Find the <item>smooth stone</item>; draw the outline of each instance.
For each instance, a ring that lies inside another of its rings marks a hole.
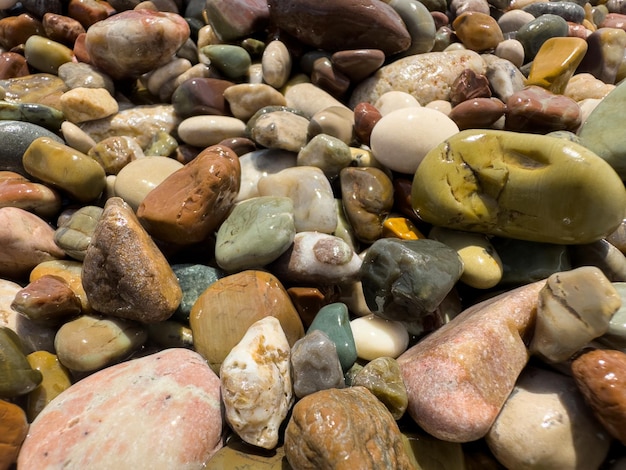
[[[147,331],[139,323],[118,318],[110,318],[88,315],[83,315],[62,325],[55,338],[55,349],[60,363],[65,367],[71,370],[81,372],[89,372],[101,369],[128,358],[131,354],[143,345],[147,338]]]
[[[241,137],[245,135],[246,124],[242,121],[236,118],[228,116],[208,115],[191,116],[182,121],[178,127],[178,132],[181,139],[187,144],[202,148],[214,145],[227,138],[236,137]]]
[[[295,152],[299,152],[306,144],[308,140],[307,135],[309,120],[294,109],[283,107],[266,107],[261,109],[247,121],[245,135],[251,139],[260,146],[285,150]]]
[[[620,83],[617,87],[606,96],[595,108],[579,129],[578,134],[584,146],[588,148],[603,159],[609,163],[622,179],[626,178],[626,157],[623,146],[613,133],[608,130],[612,127],[606,123],[619,122],[623,113],[623,106],[626,99],[626,83]]]
[[[220,368],[221,394],[224,403],[226,420],[232,429],[246,442],[262,448],[273,449],[278,443],[280,425],[288,414],[294,400],[290,364],[290,345],[278,319],[272,316],[265,316],[250,326],[243,337],[224,359]]]
[[[385,319],[373,314],[368,315],[355,318],[350,323],[355,343],[358,358],[363,360],[370,361],[383,357],[397,358],[407,349],[409,342],[409,335],[405,326],[400,322]]]
[[[408,398],[398,363],[394,358],[388,357],[380,357],[371,361],[356,373],[352,380],[351,386],[363,386],[369,390],[388,408],[394,419],[399,420],[404,414],[408,405]]]
[[[32,142],[26,150],[22,159],[24,168],[30,175],[67,193],[74,199],[83,203],[92,201],[101,194],[105,186],[105,171],[98,163],[81,152],[79,152],[68,146],[46,137],[39,137]]]
[[[131,162],[142,158],[146,155],[134,138],[123,136],[115,136],[113,137],[108,137],[89,148],[87,154],[101,165],[107,175],[118,175],[122,169]]]
[[[215,256],[218,266],[226,271],[231,272],[265,266],[275,260],[292,245],[296,232],[293,200],[288,197],[260,196],[237,203],[217,231],[215,246]]]
[[[54,242],[67,253],[67,255],[79,261],[83,261],[97,223],[102,213],[102,208],[98,206],[88,206],[79,207],[66,221],[59,223],[54,235]]]
[[[11,304],[11,308],[33,321],[57,321],[67,317],[75,316],[81,313],[81,305],[80,300],[74,293],[65,280],[59,277],[48,275],[37,279],[26,286],[17,293],[14,300]]]
[[[500,26],[503,34],[514,33],[518,31],[523,25],[535,19],[535,16],[521,9],[513,9],[505,12],[498,19],[498,23]]]
[[[600,28],[594,31],[585,39],[589,47],[589,54],[584,57],[577,70],[577,73],[589,73],[606,84],[612,84],[616,83],[616,79],[623,60],[626,47],[626,33],[623,29],[611,28]]]
[[[533,2],[523,7],[522,10],[532,14],[536,18],[546,14],[551,14],[559,16],[569,22],[580,23],[585,19],[585,9],[580,5],[574,2],[562,1],[553,1],[549,2],[541,1]]]
[[[146,195],[137,210],[137,217],[146,230],[155,238],[170,243],[185,245],[201,242],[215,232],[230,212],[239,189],[241,172],[238,157],[230,148],[222,146],[212,146],[205,149],[193,160],[172,174]]]
[[[438,226],[542,242],[562,244],[584,244],[597,240],[614,231],[623,219],[623,209],[626,204],[626,193],[620,179],[608,164],[588,149],[577,144],[553,137],[491,130],[482,131],[466,130],[450,138],[426,156],[414,177],[412,199],[414,208],[421,219]],[[576,188],[575,192],[567,195],[560,193],[557,205],[552,194],[555,187],[564,188],[562,182],[563,174],[568,176],[568,188]],[[467,169],[460,173],[458,163],[463,163]]]
[[[299,469],[330,468],[341,470],[356,468],[392,468],[400,470],[413,468],[396,422],[385,406],[365,387],[358,386],[341,389],[332,389],[320,391],[307,396],[296,403],[285,431],[285,454],[291,467]]]
[[[184,54],[181,49],[177,54],[180,55],[159,67],[154,69],[141,77],[142,81],[146,84],[148,90],[153,96],[158,96],[160,101],[165,102],[170,101],[174,92],[178,87],[179,77],[190,70],[192,66],[192,62],[186,58],[179,56]],[[197,55],[197,51],[194,44],[193,54]],[[192,58],[195,64],[196,57],[192,56]]]
[[[60,194],[56,191],[43,184],[33,182],[19,174],[11,171],[4,171],[0,170],[0,207],[16,207],[31,212],[40,217],[45,218],[52,218],[60,212],[62,202]]]
[[[9,469],[16,463],[20,448],[28,432],[29,424],[24,410],[18,405],[5,400],[0,400],[0,429],[0,467]]]
[[[296,342],[291,350],[291,365],[293,377],[294,394],[298,399],[321,390],[326,390],[332,388],[344,388],[345,384],[343,372],[335,344],[323,330],[314,330],[309,332],[302,338]]]
[[[146,157],[131,161],[120,170],[114,184],[114,191],[116,196],[120,197],[136,211],[141,203],[150,192],[177,170],[183,168],[183,164],[174,159],[166,157],[155,156],[153,157]]]
[[[315,330],[319,330],[325,333],[331,341],[335,344],[338,357],[343,371],[347,371],[357,361],[357,354],[353,335],[351,329],[348,310],[346,305],[340,302],[337,302],[326,305],[317,313],[307,331],[308,334]]]
[[[188,322],[191,310],[198,297],[212,284],[227,274],[217,268],[200,264],[173,264],[172,268],[177,278],[183,294],[180,304],[174,314],[172,318]]]
[[[154,344],[158,347],[163,349],[174,348],[182,348],[193,349],[193,334],[190,328],[184,324],[170,320],[147,325],[148,338],[148,342]]]
[[[210,24],[218,37],[223,41],[230,41],[248,36],[265,28],[269,20],[269,11],[267,3],[262,0],[210,0],[205,2],[198,2],[203,4]]]
[[[407,29],[411,38],[411,43],[408,49],[402,51],[401,56],[407,56],[430,52],[434,46],[436,29],[434,20],[426,5],[419,1],[413,0],[391,0],[387,3],[399,14]]]
[[[485,74],[488,79],[491,90],[492,88],[494,96],[505,102],[515,93],[521,90],[525,87],[526,78],[517,67],[507,60],[491,54],[483,54],[481,56],[486,64],[486,69]]]
[[[365,243],[372,243],[380,238],[382,234],[384,218],[391,212],[393,204],[393,186],[391,180],[384,171],[373,167],[348,167],[340,171],[340,185],[344,212],[352,228],[357,239]]]
[[[325,176],[330,180],[335,180],[342,170],[352,164],[352,154],[348,145],[338,138],[325,134],[319,134],[312,137],[299,151],[297,157],[297,166],[310,166],[320,168]]]
[[[349,100],[349,104],[351,108],[362,102],[375,103],[384,93],[394,90],[407,92],[414,96],[422,106],[434,100],[448,100],[450,95],[450,86],[462,71],[469,68],[478,74],[485,74],[485,64],[481,57],[475,51],[463,50],[461,51],[439,52],[430,52],[406,57],[393,62],[380,68],[375,74],[361,82],[354,90]],[[434,82],[438,86],[431,86]]]
[[[251,64],[251,58],[249,54],[243,47],[229,44],[213,44],[201,48],[200,51],[209,59],[211,64],[228,79],[240,79],[247,74]]]
[[[410,334],[421,335],[442,325],[436,309],[453,287],[462,274],[463,265],[456,251],[440,242],[428,239],[416,240],[402,240],[387,238],[374,242],[366,252],[361,269],[361,280],[366,301],[372,312],[384,319],[404,322]]]
[[[339,50],[362,49],[380,49],[388,56],[408,49],[411,43],[411,37],[400,15],[389,5],[368,0],[362,2],[342,1],[338,2],[325,0],[321,1],[305,0],[295,4],[272,0],[268,2],[271,23],[302,42],[315,48],[333,52]],[[350,35],[345,35],[346,30],[352,31]]]
[[[476,440],[486,435],[511,392],[519,375],[528,362],[528,353],[522,338],[534,322],[538,293],[546,282],[539,282],[523,286],[472,306],[405,352],[398,359],[409,398],[408,413],[422,429],[434,437],[453,442],[467,442]]]
[[[72,380],[69,372],[59,361],[56,355],[46,351],[36,351],[27,355],[27,359],[32,368],[39,371],[42,375],[43,379],[39,386],[27,394],[25,408],[29,422],[32,422],[41,411],[57,396],[72,385]]]
[[[354,49],[350,50],[341,50],[336,52],[331,55],[331,60],[333,67],[348,77],[352,83],[358,83],[376,71],[385,62],[385,56],[384,52],[378,49]]]
[[[546,40],[553,37],[568,37],[568,26],[567,21],[560,16],[548,13],[544,14],[521,26],[517,31],[515,38],[522,43],[525,53],[525,58],[527,62],[532,61]]]
[[[32,35],[26,41],[24,45],[24,54],[28,64],[32,67],[42,72],[56,74],[60,65],[73,61],[74,55],[71,49],[60,43],[39,35]]]
[[[4,52],[0,54],[0,79],[3,80],[23,76],[29,75],[30,73],[25,57],[19,54],[12,52]]]
[[[290,282],[302,285],[341,285],[353,282],[358,279],[361,260],[358,255],[349,244],[339,237],[317,232],[300,232],[295,234],[292,244],[287,247],[286,251],[271,264],[270,268],[280,278]]]
[[[506,39],[497,45],[495,49],[494,54],[499,57],[507,60],[517,67],[521,67],[524,63],[524,52],[523,45],[518,40],[514,39]]]
[[[0,103],[0,118],[3,120],[8,120],[25,121],[42,126],[54,132],[58,131],[65,117],[61,111],[53,107],[47,105],[36,103],[16,103],[2,100]]]
[[[370,137],[370,145],[375,158],[388,168],[394,171],[407,174],[413,174],[426,154],[444,140],[459,132],[458,126],[446,115],[435,110],[423,107],[412,107],[397,110],[383,116],[373,128]]]
[[[336,138],[348,145],[355,141],[355,134],[354,130],[355,122],[355,115],[353,111],[343,107],[330,107],[315,114],[309,122],[307,133],[310,139],[318,135],[323,134]]]
[[[441,227],[433,227],[429,233],[429,238],[439,241],[454,249],[463,263],[463,271],[460,280],[469,286],[478,289],[488,289],[495,286],[503,279],[503,264],[496,250],[488,238],[481,234],[451,230]]]
[[[260,196],[288,197],[293,201],[294,211],[294,221],[296,232],[315,231],[330,234],[334,232],[337,226],[337,215],[335,209],[335,201],[331,185],[321,169],[313,166],[298,166],[282,170],[274,174],[261,177],[257,185]]]
[[[91,148],[95,146],[96,142],[77,125],[68,121],[64,121],[61,125],[61,132],[66,144],[80,152],[88,154]],[[103,164],[106,173],[107,169]]]
[[[374,104],[374,107],[378,110],[382,117],[394,111],[405,108],[422,107],[414,96],[404,91],[388,91],[378,98]]]
[[[152,136],[160,132],[173,133],[181,120],[176,114],[172,105],[162,104],[156,105],[141,105],[122,110],[110,117],[99,120],[85,122],[80,125],[81,129],[97,142],[113,136],[121,136],[134,137],[141,148],[146,148],[152,140]]]
[[[590,244],[584,245],[572,245],[567,248],[574,267],[589,266],[594,266],[600,269],[607,278],[612,282],[622,282],[626,281],[626,255],[606,239],[602,239]]]
[[[296,166],[297,156],[295,153],[278,149],[260,149],[240,156],[241,174],[241,181],[240,190],[235,202],[240,202],[244,200],[259,196],[258,187],[258,181],[263,177],[275,174],[282,170]]]
[[[558,244],[537,242],[507,238],[492,237],[491,241],[500,258],[503,268],[502,278],[500,284],[504,286],[516,286],[545,279],[551,275],[559,272],[572,270],[572,263],[570,253],[567,246]]]
[[[459,130],[483,128],[489,128],[495,125],[498,120],[504,116],[507,110],[506,106],[502,101],[497,98],[475,98],[462,102],[451,109],[448,118],[453,121]]]
[[[87,30],[85,45],[92,64],[104,71],[114,79],[133,78],[150,71],[168,62],[177,50],[183,45],[190,35],[190,29],[186,21],[180,16],[174,13],[145,10],[138,10],[122,11],[90,26]]]
[[[257,84],[251,83],[243,83],[230,86],[223,93],[223,97],[228,103],[231,112],[235,118],[246,121],[252,117],[256,112],[265,107],[270,106],[286,106],[287,102],[283,94],[269,85],[262,83]]]
[[[583,59],[588,49],[587,42],[583,39],[572,37],[555,37],[545,41],[537,53],[533,61],[528,78],[527,85],[536,85],[545,88],[551,92],[557,94],[563,94],[568,82]],[[624,37],[626,40],[626,32],[624,32]]]
[[[34,282],[43,277],[50,275],[63,279],[72,290],[81,303],[81,309],[83,313],[92,313],[92,307],[88,300],[87,295],[83,287],[82,278],[82,263],[78,261],[65,259],[61,260],[44,261],[38,264],[31,272],[29,278],[29,282]]]
[[[277,89],[281,88],[287,81],[291,73],[292,63],[291,55],[285,43],[279,40],[269,41],[264,50],[262,56],[262,65],[263,81],[269,85]]]
[[[465,101],[475,98],[490,98],[492,94],[489,84],[489,81],[486,75],[477,74],[470,69],[465,69],[458,76],[453,83],[450,93],[450,102],[453,107]]]
[[[222,432],[223,422],[220,409],[219,380],[197,353],[184,349],[170,349],[109,367],[81,380],[62,393],[41,412],[31,426],[18,458],[20,468],[31,469],[69,465],[69,468],[103,468],[149,466],[153,468],[201,468],[222,445]],[[104,452],[93,452],[98,447]]]
[[[21,12],[17,15],[4,16],[0,21],[0,45],[6,50],[10,50],[23,44],[33,35],[44,35],[44,30],[40,20],[28,13]]]
[[[190,316],[190,324],[194,339],[194,347],[205,359],[217,374],[224,359],[236,344],[242,339],[249,327],[257,321],[267,316],[276,317],[280,322],[290,346],[304,336],[304,327],[284,287],[276,277],[268,272],[249,270],[223,277],[210,285],[199,297],[192,308]]]
[[[598,423],[577,389],[576,385],[570,377],[535,367],[529,367],[523,371],[498,417],[486,437],[489,448],[501,464],[507,468],[526,469],[553,468],[599,468],[608,453],[610,440],[602,426]]]
[[[556,94],[536,85],[530,85],[512,94],[506,102],[507,111],[504,129],[517,132],[544,133],[552,131],[565,130],[574,132],[582,122],[582,112],[580,106],[572,99],[562,95]]]
[[[74,44],[78,36],[86,31],[80,22],[73,18],[56,13],[48,11],[42,15],[42,25],[45,32],[45,36],[52,40],[70,47]]]
[[[117,102],[106,89],[102,88],[74,88],[66,92],[61,96],[60,101],[61,109],[68,120],[74,123],[78,123],[106,118],[118,112],[119,106]]]
[[[412,221],[405,217],[394,214],[390,214],[383,223],[383,237],[388,238],[392,237],[407,240],[414,240],[426,238],[413,223]]]
[[[3,326],[0,329],[0,348],[2,351],[2,356],[0,362],[0,397],[7,398],[14,398],[28,393],[35,389],[42,381],[42,375],[39,371],[32,369],[26,358],[22,350],[21,340],[14,331],[7,327]]]
[[[371,133],[376,124],[382,117],[382,113],[373,105],[367,102],[363,102],[356,105],[354,109],[354,132],[361,144],[369,146],[370,142]]]
[[[45,221],[36,215],[16,207],[2,207],[0,211],[0,243],[4,248],[0,253],[0,276],[17,279],[26,276],[38,264],[44,261],[59,259],[65,257],[65,252],[54,243],[54,229]]]
[[[487,13],[472,11],[467,11],[458,15],[453,21],[452,26],[456,34],[459,39],[467,49],[479,52],[493,49],[505,39],[497,21]]]
[[[67,12],[69,16],[79,21],[86,30],[92,25],[97,22],[105,19],[119,11],[125,10],[128,8],[120,8],[119,10],[111,4],[117,3],[114,1],[110,3],[108,2],[102,2],[91,0],[84,1],[70,1],[67,7]]]
[[[223,115],[227,114],[227,105],[225,99],[225,94],[226,90],[234,85],[232,81],[222,79],[202,77],[194,77],[184,81],[180,84],[172,94],[171,101],[177,114],[184,119],[197,115]],[[235,117],[240,118],[236,114]]]
[[[23,103],[37,103],[59,109],[58,102],[59,98],[68,88],[64,81],[56,75],[47,73],[37,73],[5,80],[0,80],[0,86],[5,89],[6,93],[5,99],[10,102]]]
[[[564,362],[594,339],[599,337],[608,331],[610,319],[621,306],[621,297],[610,282],[597,267],[585,266],[568,271],[554,274],[547,278],[545,287],[540,291],[534,335],[529,347],[530,352],[539,356],[548,363]]]
[[[131,207],[120,198],[114,197],[107,201],[102,215],[98,222],[84,260],[82,274],[82,282],[89,301],[95,310],[103,314],[148,323],[166,320],[174,313],[182,298],[182,292],[175,275],[167,261],[154,242],[140,224]]]
[[[595,416],[609,433],[623,444],[626,444],[626,433],[623,426],[623,422],[626,415],[626,396],[624,392],[624,372],[626,368],[626,354],[620,351],[612,350],[592,350],[584,353],[576,358],[572,363],[572,374],[580,391],[583,395],[587,404],[591,407]]]
[[[347,106],[342,103],[327,92],[311,83],[298,83],[293,85],[288,86],[284,92],[284,96],[287,102],[287,107],[297,110],[307,117],[310,118],[318,112],[331,107],[340,107],[348,109]]]

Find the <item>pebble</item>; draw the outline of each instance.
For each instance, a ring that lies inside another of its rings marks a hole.
[[[421,107],[421,105],[413,95],[402,91],[388,91],[375,101],[374,105],[373,105],[382,117],[394,111],[405,108]],[[358,105],[369,105],[369,103],[361,103]]]
[[[84,468],[101,468],[127,465],[176,468],[201,468],[222,445],[222,422],[219,394],[220,381],[197,353],[184,349],[169,349],[104,369],[85,378],[62,393],[45,408],[31,425],[18,459],[19,468],[30,469],[67,465]],[[94,448],[98,448],[102,451],[94,453]]]
[[[299,152],[308,142],[307,136],[309,120],[296,110],[288,107],[264,107],[255,113],[247,122],[245,128],[245,135],[261,146],[265,147],[285,150],[295,152]]]
[[[526,61],[532,61],[546,40],[555,37],[568,37],[568,26],[567,21],[560,16],[554,14],[546,13],[522,25],[517,31],[515,38],[522,43],[524,48]]]
[[[73,53],[71,49],[58,42],[46,38],[38,35],[32,35],[26,41],[24,45],[24,55],[27,61],[28,65],[42,72],[56,74],[60,65],[73,61]]]
[[[311,83],[299,83],[288,86],[284,93],[288,108],[299,110],[300,113],[310,119],[318,112],[331,107],[339,107],[346,108],[348,107],[325,91]]]
[[[68,91],[61,96],[60,101],[61,109],[69,121],[77,124],[82,122],[96,120],[108,117],[118,112],[118,103],[105,88],[82,88],[78,87]]]
[[[358,83],[376,71],[384,63],[385,57],[384,52],[378,49],[354,49],[350,50],[337,51],[331,55],[331,59],[333,67],[345,75],[354,83]],[[415,8],[419,9],[419,6]]]
[[[34,282],[43,277],[50,275],[63,279],[72,290],[80,301],[82,313],[92,313],[92,309],[83,286],[82,279],[82,263],[78,261],[63,259],[61,260],[44,261],[36,265],[30,273],[29,282]]]
[[[348,309],[346,305],[340,302],[337,302],[326,305],[319,310],[308,329],[307,334],[317,330],[323,331],[335,345],[338,357],[342,368],[344,372],[351,368],[357,358],[357,354],[354,339],[350,325]]]
[[[591,33],[586,39],[590,50],[589,57],[584,57],[577,71],[579,73],[590,73],[595,77],[605,83],[610,84],[615,84],[617,76],[626,45],[626,33],[623,29],[607,28],[601,28]]]
[[[288,414],[294,401],[290,364],[290,346],[277,318],[270,316],[265,316],[251,325],[242,338],[231,350],[222,363],[220,369],[220,382],[221,396],[224,403],[226,421],[231,427],[244,441],[256,446],[268,449],[276,447],[279,437],[279,427]]]
[[[598,468],[607,456],[610,443],[610,438],[585,403],[574,382],[570,377],[535,367],[528,367],[520,376],[511,394],[486,437],[487,444],[500,463],[509,468],[539,468],[543,467],[556,468]],[[526,439],[519,439],[522,434]]]
[[[304,327],[282,283],[271,273],[253,270],[244,270],[217,280],[204,290],[193,305],[190,316],[190,325],[193,333],[195,350],[203,356],[213,370],[218,373],[224,359],[236,344],[242,339],[249,327],[257,321],[267,316],[272,316],[278,319],[290,346],[304,336]]]
[[[198,297],[213,283],[226,275],[221,269],[200,264],[186,263],[180,264],[173,264],[172,268],[177,278],[183,294],[182,299],[177,309],[173,315],[173,319],[183,320],[188,323],[191,310]]]
[[[113,197],[109,199],[95,229],[83,263],[82,282],[89,301],[95,310],[101,313],[144,323],[151,323],[168,319],[174,312],[178,306],[182,297],[180,286],[168,262],[137,219],[131,207],[121,199]],[[160,289],[150,288],[156,284]]]
[[[22,444],[27,435],[29,426],[26,415],[22,408],[18,405],[5,400],[0,400],[0,415],[2,418],[0,421],[0,434],[2,437],[0,441],[0,465],[3,468],[10,468],[16,461]]]
[[[258,196],[258,181],[263,177],[274,174],[284,169],[296,166],[297,155],[295,153],[278,149],[260,149],[240,156],[241,176],[240,190],[236,200],[238,202]]]
[[[178,132],[181,139],[186,143],[190,145],[203,148],[217,144],[226,138],[237,137],[243,137],[245,134],[246,124],[242,121],[234,117],[213,115],[211,116],[200,115],[187,118],[182,121],[178,127]]]
[[[80,301],[64,279],[56,276],[49,275],[43,276],[32,282],[16,293],[15,298],[11,304],[11,308],[33,321],[57,321],[62,320],[67,317],[71,317],[81,313],[81,305]]]
[[[390,412],[367,388],[359,386],[342,389],[332,389],[319,391],[303,398],[295,404],[285,432],[285,455],[292,468],[310,469],[317,468],[383,468],[408,469],[412,467],[398,427]],[[335,423],[342,423],[341,427]],[[359,436],[359,440],[352,437]]]
[[[46,137],[62,144],[62,139],[55,134],[44,127],[33,123],[11,120],[2,120],[0,123],[0,132],[2,132],[4,145],[2,153],[0,153],[0,162],[2,169],[15,172],[27,177],[29,176],[23,167],[22,158],[24,153],[33,141],[40,137]]]
[[[621,222],[625,205],[623,184],[615,172],[591,151],[577,144],[553,137],[491,130],[467,130],[453,136],[427,155],[416,172],[413,187],[413,206],[422,219],[441,226],[548,243],[587,243],[602,238],[613,231]],[[572,183],[576,181],[576,191],[571,196],[571,204],[551,207],[549,202],[554,200],[550,193],[555,187],[551,181],[562,181],[565,167]],[[453,173],[447,173],[448,163],[452,159],[470,165],[462,177],[457,172],[459,167],[454,167]],[[500,155],[499,171],[494,169],[495,161],[489,158],[488,167],[479,162],[486,155]],[[479,184],[488,173],[490,177],[488,185]],[[602,219],[597,211],[598,205],[604,207]],[[606,201],[599,202],[597,197],[607,195]],[[523,189],[528,182],[532,187],[531,191]],[[513,210],[516,217],[505,216]],[[524,192],[524,198],[520,197],[518,191]],[[533,200],[526,197],[532,192]],[[481,151],[472,152],[474,146]],[[595,168],[591,173],[590,166]]]
[[[453,121],[459,130],[483,128],[489,128],[494,126],[502,117],[506,115],[507,107],[502,101],[497,98],[475,98],[461,102],[449,111],[448,118]]]
[[[435,41],[436,28],[434,20],[428,9],[423,3],[410,0],[392,0],[387,3],[399,14],[407,29],[411,38],[411,43],[408,49],[402,52],[401,56],[415,55],[431,51]]]
[[[43,218],[50,218],[57,214],[60,210],[62,202],[60,194],[56,191],[40,183],[33,182],[17,173],[9,171],[0,171],[0,207],[16,207],[31,212]]]
[[[242,47],[234,45],[224,44],[213,44],[201,48],[201,53],[205,55],[213,66],[228,79],[240,79],[248,74],[249,69],[251,65],[251,58],[248,52]]]
[[[223,91],[223,97],[227,102],[234,117],[246,122],[258,111],[263,108],[270,106],[286,106],[287,102],[283,94],[273,88],[269,85],[263,83],[255,84],[247,84],[243,83],[230,86]]]
[[[3,353],[0,365],[1,378],[0,385],[0,396],[8,398],[14,398],[28,393],[36,388],[42,382],[42,375],[39,371],[32,369],[23,352],[20,338],[15,332],[7,327],[2,326],[0,329],[0,344]]]
[[[305,336],[296,342],[291,350],[291,365],[293,377],[294,396],[299,399],[318,391],[334,388],[339,389],[345,387],[345,382],[343,372],[335,343],[329,339],[328,335],[321,330],[308,331]]]
[[[4,52],[0,54],[0,78],[1,80],[27,75],[30,73],[25,57],[19,54],[11,52]]]
[[[355,141],[355,113],[347,108],[341,107],[331,107],[318,112],[310,119],[307,131],[307,135],[312,138],[322,134],[335,138],[348,145]]]
[[[292,61],[291,56],[287,47],[282,41],[276,40],[268,43],[263,51],[262,60],[262,70],[264,82],[277,89],[281,88],[287,81],[291,75]]]
[[[39,371],[42,375],[42,381],[38,387],[33,390],[27,395],[26,410],[28,421],[32,422],[41,411],[57,396],[72,385],[70,373],[59,361],[56,355],[46,351],[36,351],[27,355],[27,359],[32,368]]]
[[[563,94],[570,79],[585,56],[588,48],[587,42],[582,39],[573,37],[559,37],[557,38],[551,38],[545,41],[539,50],[533,61],[528,78],[527,85],[535,85],[540,86],[556,94]],[[626,40],[626,31],[624,35]]]
[[[479,52],[495,49],[498,44],[504,40],[503,34],[496,20],[487,13],[475,11],[467,11],[457,15],[453,22],[452,26],[457,36],[467,49]]]
[[[528,354],[522,338],[534,322],[537,295],[546,282],[539,281],[510,291],[471,307],[409,349],[397,359],[401,370],[409,398],[408,413],[425,431],[437,438],[453,442],[469,442],[485,436],[493,424],[512,390],[519,375],[527,363]]]
[[[606,96],[615,89],[615,85],[607,84],[597,79],[590,74],[586,73],[580,73],[574,75],[569,81],[563,94],[573,99],[578,102],[582,102],[584,100],[593,99],[600,100]],[[587,118],[582,121],[586,122]]]
[[[397,358],[406,350],[409,343],[409,335],[405,326],[400,322],[383,319],[373,314],[355,318],[350,323],[358,357],[363,360],[371,361],[378,358],[385,357]]]
[[[189,163],[173,173],[146,195],[136,212],[139,221],[154,238],[171,243],[185,245],[201,242],[214,233],[227,216],[231,209],[239,189],[241,172],[238,157],[230,148],[222,146],[212,146],[205,149]]]

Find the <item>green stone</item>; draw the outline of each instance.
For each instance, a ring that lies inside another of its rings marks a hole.
[[[363,386],[370,390],[388,409],[396,420],[400,419],[404,414],[408,405],[408,397],[406,388],[402,377],[400,368],[396,360],[390,357],[380,357],[371,361],[362,368],[352,380],[352,386]]]
[[[626,81],[623,81],[605,97],[597,105],[580,128],[578,135],[583,145],[609,163],[622,179],[626,179],[626,147],[622,133],[615,131],[615,123],[622,123],[626,117]]]
[[[350,324],[349,312],[347,306],[340,302],[325,305],[320,309],[307,331],[319,330],[326,334],[329,338],[335,344],[341,365],[344,373],[351,368],[357,359],[356,347]]]
[[[243,47],[225,44],[203,46],[200,51],[209,58],[211,63],[215,67],[228,78],[234,79],[243,77],[247,75],[251,64],[251,58],[249,53]]]
[[[59,131],[65,118],[62,112],[52,107],[36,103],[17,103],[0,100],[0,120],[6,120],[23,121],[38,125],[55,132]]]
[[[200,295],[212,284],[227,274],[221,269],[200,264],[173,264],[172,269],[177,278],[183,294],[181,302],[173,315],[173,319],[181,320],[188,323],[192,307]]]
[[[42,72],[56,74],[60,66],[73,60],[74,57],[73,50],[62,44],[39,35],[32,35],[26,41],[24,45],[24,54],[27,60],[28,64]]]
[[[408,50],[402,52],[401,56],[406,56],[430,52],[435,42],[436,27],[432,16],[428,7],[419,1],[411,0],[391,0],[387,2],[398,14],[404,22],[411,37],[411,44]]]
[[[348,145],[338,138],[325,134],[318,134],[311,139],[299,152],[297,158],[297,166],[312,166],[320,168],[330,180],[337,177],[341,169],[348,167],[352,162],[352,154]]]
[[[54,242],[70,256],[76,260],[83,261],[88,247],[97,224],[103,211],[102,207],[88,205],[80,208],[73,213],[67,221],[59,225],[54,235]]]
[[[178,142],[173,136],[166,132],[161,131],[156,134],[153,138],[148,147],[143,153],[147,156],[164,156],[166,157],[171,155],[175,152],[178,147]]]
[[[43,377],[40,371],[32,369],[25,355],[22,351],[21,342],[19,338],[15,332],[7,327],[0,327],[0,397],[5,398],[12,398],[26,394],[35,389],[41,382]]]
[[[601,239],[614,231],[622,222],[626,205],[626,190],[620,178],[607,162],[585,147],[563,139],[540,135],[493,130],[465,130],[449,138],[427,154],[415,173],[412,188],[412,205],[419,217],[428,223],[449,228],[540,242],[562,244],[585,244]]]
[[[522,45],[524,49],[526,61],[531,61],[536,55],[545,41],[553,37],[568,37],[568,25],[565,19],[559,16],[552,14],[542,14],[541,16],[521,26],[517,32],[516,38]]]

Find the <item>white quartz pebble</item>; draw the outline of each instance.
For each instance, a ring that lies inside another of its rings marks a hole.
[[[428,152],[446,139],[459,132],[458,126],[446,115],[436,110],[424,107],[409,107],[394,111],[382,117],[375,125],[371,133],[370,141],[372,151],[376,159],[391,170],[407,174],[414,174],[421,161]]]
[[[287,415],[294,401],[290,368],[290,346],[278,319],[268,315],[248,328],[244,336],[223,361],[220,371],[222,399],[224,403],[226,419],[234,431],[247,443],[267,449],[273,449],[278,443],[279,427]]]
[[[245,134],[246,124],[239,119],[229,116],[207,115],[199,115],[190,117],[182,121],[178,128],[179,137],[187,144],[203,148],[216,144],[225,139],[235,137],[243,137]]]
[[[420,103],[411,94],[401,91],[394,90],[385,93],[377,99],[373,106],[384,116],[395,110],[414,107],[421,107]]]
[[[381,357],[389,357],[396,358],[406,350],[409,342],[409,335],[406,329],[402,323],[381,318],[373,314],[362,317],[358,317],[350,322],[358,357],[364,360],[371,360]]]

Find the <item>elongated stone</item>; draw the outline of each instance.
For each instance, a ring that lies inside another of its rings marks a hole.
[[[623,218],[623,209],[626,205],[626,191],[621,180],[608,164],[591,151],[577,144],[552,137],[491,130],[487,131],[467,130],[452,137],[430,152],[415,173],[412,194],[413,207],[422,219],[432,224],[446,227],[547,243],[576,244],[588,243],[602,238],[615,230]]]
[[[41,217],[53,217],[60,211],[61,205],[61,197],[59,193],[45,185],[33,182],[19,174],[11,171],[0,171],[0,207],[15,207],[32,212]]]
[[[310,332],[317,330],[323,331],[336,346],[337,352],[343,371],[347,371],[355,362],[357,358],[355,343],[350,324],[348,310],[345,304],[339,302],[327,305],[321,308],[315,317],[308,330]]]
[[[406,350],[409,343],[409,335],[406,328],[401,322],[388,320],[382,318],[374,314],[357,317],[351,321],[351,329],[353,333],[357,354],[360,359],[371,361],[381,357],[391,357],[395,359],[399,356]]]
[[[223,361],[220,369],[221,393],[224,402],[226,419],[235,432],[245,441],[256,446],[268,449],[276,447],[279,436],[279,427],[287,415],[294,401],[290,365],[290,346],[277,318],[268,315],[250,326],[244,336]]]
[[[72,385],[71,377],[69,372],[59,361],[56,355],[46,351],[35,351],[26,357],[29,363],[34,370],[38,370],[42,375],[42,381],[38,387],[33,390],[27,395],[26,408],[27,415],[29,422],[32,422],[41,411],[57,396]]]
[[[51,131],[56,132],[60,129],[61,125],[65,118],[62,112],[50,106],[37,103],[17,103],[0,100],[0,118],[4,120],[24,121],[41,126]]]

